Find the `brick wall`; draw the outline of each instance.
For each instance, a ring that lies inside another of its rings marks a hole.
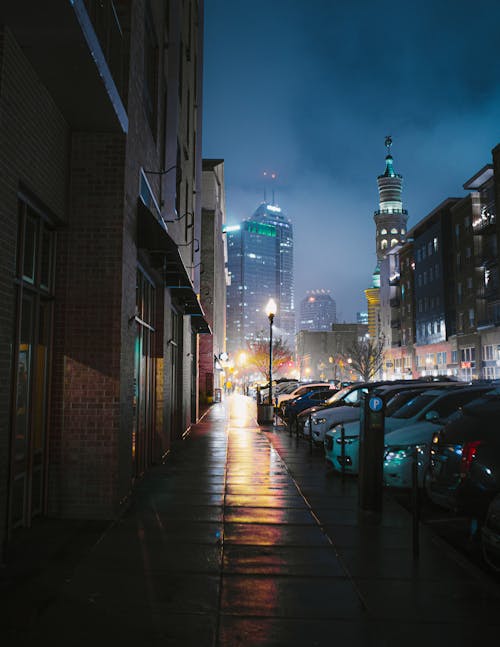
[[[9,453],[12,343],[15,318],[15,296],[14,285],[18,214],[18,194],[20,187],[36,197],[56,223],[64,222],[66,215],[69,142],[69,129],[44,86],[37,77],[8,28],[0,27],[0,275],[0,385],[0,412],[0,528],[0,544],[5,538],[5,527]]]
[[[49,500],[50,512],[61,516],[82,517],[110,517],[116,510],[118,503],[127,492],[119,491],[118,483],[120,444],[130,445],[130,436],[120,436],[121,405],[120,393],[122,335],[122,258],[125,136],[121,135],[74,133],[72,140],[70,208],[68,226],[60,235],[58,245],[58,274],[55,314],[53,414],[50,453],[50,475]]]

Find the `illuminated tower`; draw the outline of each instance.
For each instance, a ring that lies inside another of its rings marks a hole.
[[[393,166],[393,158],[390,152],[392,144],[392,138],[388,135],[385,140],[385,145],[387,149],[385,173],[377,177],[379,196],[379,209],[373,213],[376,229],[376,248],[377,264],[373,275],[372,286],[364,291],[368,306],[368,328],[370,336],[374,338],[379,337],[380,327],[380,264],[385,261],[388,250],[406,241],[408,212],[402,206],[402,176],[396,173]]]
[[[379,197],[379,210],[374,212],[374,219],[376,227],[376,251],[378,263],[385,258],[387,250],[396,245],[405,242],[406,238],[408,212],[402,208],[402,176],[394,172],[393,158],[389,151],[392,145],[392,139],[389,135],[384,142],[387,150],[385,173],[377,178]]]

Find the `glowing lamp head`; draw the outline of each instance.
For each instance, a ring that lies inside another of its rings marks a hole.
[[[276,303],[274,299],[270,299],[267,304],[265,310],[266,314],[270,319],[274,317],[276,313],[277,309],[277,307]]]

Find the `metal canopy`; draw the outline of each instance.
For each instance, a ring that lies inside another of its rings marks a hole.
[[[151,254],[157,254],[162,256],[163,274],[165,285],[170,291],[172,298],[183,314],[191,316],[191,324],[194,331],[200,334],[211,334],[211,329],[205,318],[205,314],[186,270],[177,245],[168,232],[163,219],[158,218],[145,204],[139,197],[138,201],[137,246],[147,251]]]

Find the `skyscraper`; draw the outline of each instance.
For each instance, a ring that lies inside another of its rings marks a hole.
[[[229,354],[246,346],[247,342],[258,336],[263,330],[265,335],[269,324],[264,309],[270,297],[276,300],[278,308],[274,323],[277,338],[281,336],[291,349],[294,344],[295,324],[294,303],[293,248],[293,229],[291,221],[284,214],[278,205],[262,202],[251,217],[238,225],[226,228],[228,252],[228,267],[230,278],[227,295],[227,346]]]
[[[308,291],[301,302],[299,330],[320,331],[332,331],[332,324],[336,322],[336,303],[330,295],[330,290],[319,289]]]

